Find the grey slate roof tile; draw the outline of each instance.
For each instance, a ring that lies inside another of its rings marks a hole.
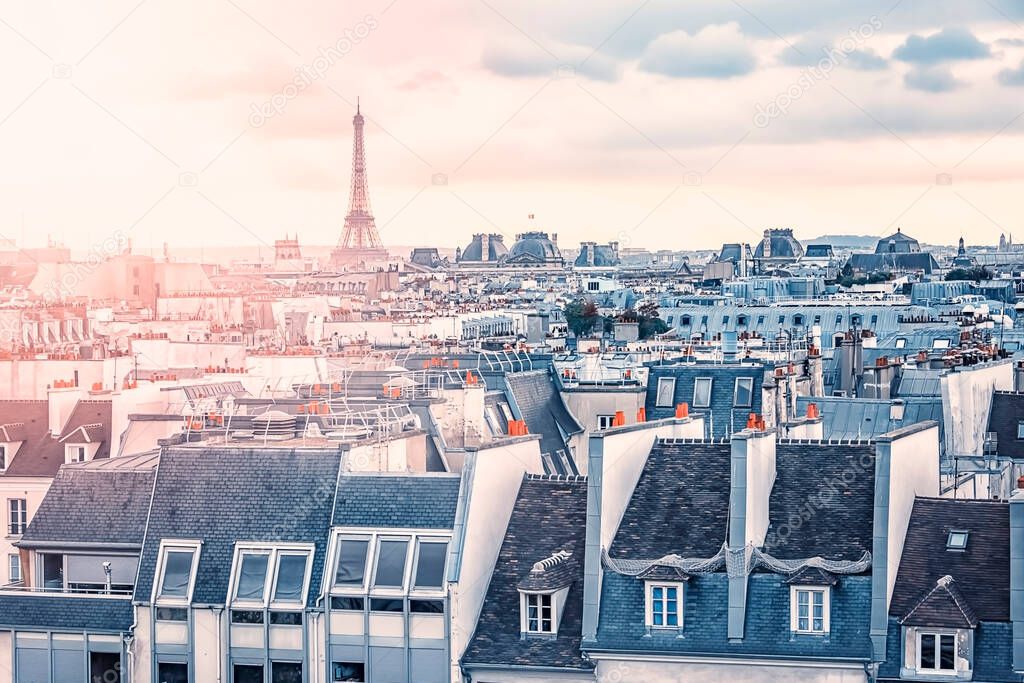
[[[941,577],[948,575],[954,578],[967,603],[972,607],[981,621],[1009,621],[1010,570],[1009,547],[1009,504],[1001,501],[918,498],[914,504],[890,606],[890,615],[899,618],[907,614],[933,588]],[[949,551],[946,546],[949,530],[969,531],[967,546],[965,551]]]
[[[517,584],[529,574],[534,563],[562,550],[572,552],[574,558],[583,558],[585,547],[587,482],[584,478],[540,477],[528,474],[521,485],[487,591],[475,632],[463,658],[463,663],[517,666],[536,666],[581,669],[593,668],[581,656],[583,581],[582,562],[573,563],[577,575],[569,588],[557,636],[552,639],[522,639],[520,633],[520,601]]]
[[[358,526],[388,528],[416,528],[453,529],[461,479],[457,474],[408,475],[345,474],[340,477],[333,516],[333,526]]]
[[[652,447],[610,548],[610,554],[614,557],[633,559],[657,559],[673,553],[684,557],[705,558],[714,556],[726,540],[729,502],[731,443],[698,441],[674,442],[658,441]]]
[[[94,470],[73,466],[64,466],[57,474],[21,540],[26,547],[36,542],[105,543],[132,543],[142,545],[155,470],[151,468],[136,470]]]
[[[765,547],[767,553],[781,559],[802,559],[818,556],[828,559],[856,560],[872,550],[875,476],[875,446],[873,442],[837,443],[780,441],[776,447],[776,479],[769,498],[769,526]]]
[[[243,449],[233,448],[168,448],[163,451],[158,467],[146,538],[140,561],[140,572],[135,592],[136,600],[149,602],[161,539],[199,539],[203,541],[193,599],[196,603],[225,604],[235,542],[306,542],[314,544],[315,549],[308,601],[312,601],[321,582],[341,455],[339,451],[301,451],[289,449]]]
[[[133,610],[130,598],[75,597],[63,595],[6,595],[0,595],[0,628],[39,629],[74,631],[84,631],[127,632],[133,623]]]

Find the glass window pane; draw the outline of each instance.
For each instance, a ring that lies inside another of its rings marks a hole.
[[[955,669],[955,638],[951,635],[940,635],[940,669],[951,671]]]
[[[193,550],[171,550],[166,552],[164,571],[160,595],[168,597],[186,597],[187,593],[193,559]]]
[[[269,559],[269,555],[263,554],[246,553],[241,555],[241,563],[236,590],[236,600],[263,600]]]
[[[659,378],[657,386],[656,407],[673,407],[675,384],[675,378]]]
[[[737,378],[736,381],[734,395],[734,405],[738,407],[750,407],[752,404],[752,396],[753,378]]]
[[[935,636],[932,634],[922,634],[920,638],[920,656],[921,668],[926,669],[935,669]]]
[[[235,664],[233,668],[234,670],[233,683],[263,683],[263,667],[256,665],[243,665]]]
[[[443,584],[445,564],[447,553],[447,543],[420,542],[417,570],[415,578],[415,588],[440,588]]]
[[[374,583],[374,587],[394,587],[399,588],[404,585],[404,571],[408,544],[408,540],[382,540],[379,545],[377,556],[377,562]]]
[[[346,586],[362,586],[364,582],[366,559],[369,541],[362,539],[343,539],[340,544],[338,565],[335,580],[335,585]]]
[[[302,683],[302,667],[301,663],[295,662],[272,662],[271,666],[272,674],[271,679],[273,683]]]
[[[305,578],[307,558],[305,554],[301,555],[285,554],[279,557],[277,576],[273,598],[277,601],[300,602],[302,598],[302,590]]]
[[[698,378],[695,380],[694,395],[694,407],[709,407],[710,405],[712,378]]]

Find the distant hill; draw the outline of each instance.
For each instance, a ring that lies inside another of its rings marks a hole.
[[[805,245],[815,243],[824,243],[831,244],[834,248],[855,249],[874,249],[876,244],[880,237],[876,235],[840,235],[824,235],[808,240],[800,240]]]

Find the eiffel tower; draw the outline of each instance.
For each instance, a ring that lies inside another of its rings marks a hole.
[[[354,265],[371,261],[384,261],[389,256],[381,241],[371,209],[366,172],[366,161],[364,137],[364,119],[357,99],[357,112],[353,119],[354,130],[352,172],[348,214],[345,219],[343,232],[338,244],[331,254],[331,266]]]

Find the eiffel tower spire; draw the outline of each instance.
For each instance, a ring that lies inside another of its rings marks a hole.
[[[353,119],[354,133],[352,171],[348,213],[345,218],[343,234],[338,244],[338,251],[345,250],[359,251],[372,250],[382,250],[383,246],[375,225],[375,221],[371,210],[366,172],[366,161],[364,137],[364,118],[361,113],[359,102],[357,98],[357,111]]]

